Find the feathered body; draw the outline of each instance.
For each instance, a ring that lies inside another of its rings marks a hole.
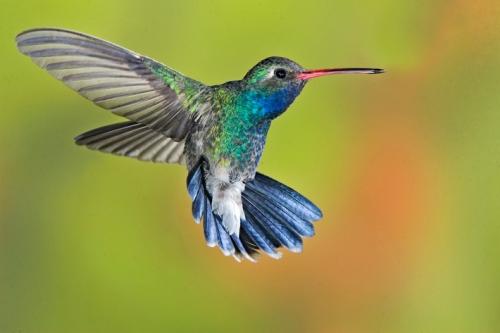
[[[187,137],[185,152],[188,168],[192,169],[202,157],[209,164],[205,175],[209,192],[213,199],[212,205],[215,212],[222,216],[222,223],[230,233],[239,234],[240,220],[245,217],[241,200],[241,194],[244,190],[246,182],[253,180],[264,148],[267,134],[273,119],[286,110],[303,88],[305,82],[299,82],[293,85],[280,85],[281,82],[266,82],[266,76],[273,75],[275,68],[290,67],[294,69],[302,69],[298,65],[287,59],[278,57],[273,57],[266,59],[250,70],[243,80],[230,82],[207,88],[197,98],[204,100],[208,106],[205,112]]]
[[[193,201],[193,217],[198,222],[203,221],[205,238],[209,246],[218,246],[226,255],[253,260],[260,249],[275,259],[281,255],[276,249],[283,246],[294,252],[302,250],[302,237],[315,235],[312,222],[322,217],[321,211],[307,199],[287,186],[256,172],[264,147],[271,121],[283,113],[300,93],[309,78],[336,72],[375,73],[381,71],[372,69],[340,69],[307,71],[291,60],[280,57],[270,57],[260,62],[249,71],[243,79],[209,87],[158,62],[113,44],[88,35],[61,29],[33,29],[17,35],[17,44],[20,51],[32,58],[34,62],[71,88],[101,107],[130,120],[102,127],[84,133],[76,138],[76,143],[92,149],[147,161],[185,164],[189,172],[187,183],[189,193]]]

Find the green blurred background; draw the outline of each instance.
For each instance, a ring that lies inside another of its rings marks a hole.
[[[0,333],[177,332],[478,332],[500,332],[500,4],[498,0],[352,1],[95,1],[1,1],[0,12],[0,111]],[[241,78],[256,61],[271,55],[288,56],[306,67],[345,66],[373,66],[387,69],[383,76],[351,76],[323,78],[310,83],[286,114],[273,124],[260,170],[302,192],[323,208],[324,219],[317,224],[317,236],[305,241],[305,251],[300,255],[288,253],[279,261],[263,257],[258,264],[238,263],[204,244],[202,228],[191,221],[189,199],[185,189],[186,172],[182,167],[153,164],[93,152],[74,145],[72,138],[81,132],[119,120],[66,88],[17,52],[13,37],[24,29],[47,26],[64,27],[92,34],[155,58],[190,76],[210,84]]]

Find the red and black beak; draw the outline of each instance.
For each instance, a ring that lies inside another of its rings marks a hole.
[[[342,74],[377,74],[384,73],[384,69],[372,68],[332,68],[328,69],[323,69],[307,70],[300,72],[296,77],[302,80],[307,80],[313,78],[327,75]]]

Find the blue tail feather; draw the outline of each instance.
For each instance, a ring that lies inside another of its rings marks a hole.
[[[194,199],[199,191],[200,188],[204,187],[203,182],[204,184],[203,175],[202,176],[203,171],[201,165],[201,161],[199,162],[197,166],[190,171],[187,178],[187,184],[188,192],[191,198]]]
[[[236,247],[237,251],[237,256],[242,256],[248,260],[255,262],[255,259],[249,254],[247,250],[243,244],[241,239],[237,236],[234,233],[231,237],[233,242]],[[241,234],[240,237],[242,236]]]
[[[247,199],[252,201],[259,209],[273,215],[277,219],[285,223],[297,233],[302,236],[312,237],[314,234],[314,228],[312,223],[308,220],[304,219],[290,211],[286,206],[282,206],[275,201],[268,200],[268,198],[253,189],[253,186],[248,186],[245,191],[244,195]]]
[[[242,230],[246,232],[257,247],[261,249],[272,257],[274,258],[278,258],[281,256],[279,252],[276,252],[276,249],[272,242],[261,228],[257,224],[253,219],[253,215],[247,214],[246,219],[241,221]]]
[[[204,194],[204,190],[202,186],[200,186],[197,192],[195,197],[193,198],[192,207],[192,213],[196,223],[199,223],[203,215],[205,210],[205,206],[206,198]]]
[[[220,216],[214,214],[217,229],[219,244],[218,244],[224,255],[228,256],[229,255],[233,255],[235,252],[235,248],[231,238],[226,230],[223,226],[222,224],[222,220]]]
[[[205,201],[204,208],[205,206],[204,219],[204,235],[208,246],[212,247],[218,245],[218,235],[216,223],[208,197],[204,196]]]
[[[267,197],[272,198],[282,206],[286,207],[291,211],[304,219],[315,221],[323,217],[320,209],[309,200],[294,190],[287,186],[274,180],[269,177],[259,173],[256,173],[255,179],[247,184],[255,185],[253,187],[255,190],[260,192]]]
[[[276,249],[283,246],[293,252],[300,252],[303,247],[302,236],[314,236],[313,222],[322,217],[320,209],[307,199],[292,189],[264,175],[257,173],[254,180],[247,182],[241,198],[246,219],[242,219],[239,236],[229,234],[222,224],[222,218],[212,211],[211,203],[212,199],[206,188],[204,171],[205,163],[202,159],[199,164],[189,172],[187,183],[188,191],[193,201],[192,210],[194,219],[198,222],[203,218],[204,234],[208,246],[218,246],[225,255],[232,255],[238,260],[244,258],[254,261],[260,250],[274,258],[278,258],[282,255]]]
[[[258,224],[264,228],[277,239],[280,243],[282,245],[288,249],[293,252],[302,252],[302,240],[300,236],[290,229],[286,224],[282,223],[273,216],[265,211],[259,210],[256,206],[254,202],[250,201],[244,195],[243,198],[244,209],[254,216]]]

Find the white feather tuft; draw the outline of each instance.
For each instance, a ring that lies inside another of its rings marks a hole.
[[[230,183],[227,169],[223,168],[216,168],[211,177],[207,177],[207,187],[212,196],[212,206],[213,212],[222,217],[222,223],[227,232],[231,235],[235,235],[239,237],[240,224],[240,220],[245,218],[241,198],[241,194],[245,187],[243,182]]]

